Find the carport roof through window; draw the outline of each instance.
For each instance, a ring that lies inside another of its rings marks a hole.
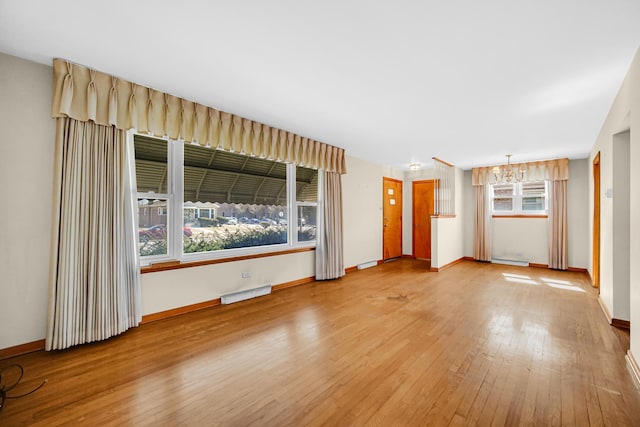
[[[234,203],[272,205],[287,205],[286,176],[286,163],[188,144],[184,144],[184,202]],[[135,135],[136,178],[139,192],[166,192],[167,172],[167,143],[163,139],[140,135]],[[318,170],[298,166],[296,170],[296,192],[298,200],[317,200],[317,188]]]

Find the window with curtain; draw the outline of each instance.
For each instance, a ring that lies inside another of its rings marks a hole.
[[[182,142],[134,134],[139,224],[139,250],[143,264],[169,259],[192,260],[266,252],[294,247],[315,245],[317,224],[318,170]]]
[[[548,193],[546,181],[533,181],[531,182],[491,184],[491,201],[492,213],[495,215],[539,215],[548,213]]]

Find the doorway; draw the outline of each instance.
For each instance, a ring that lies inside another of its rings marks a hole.
[[[391,178],[383,177],[383,260],[402,257],[402,195],[403,187],[402,181]]]
[[[434,180],[424,180],[420,181],[413,181],[412,186],[412,211],[413,225],[412,229],[413,257],[420,259],[431,259],[431,217],[434,213],[434,190],[435,184]]]
[[[599,289],[600,279],[600,199],[601,195],[600,191],[600,152],[598,152],[593,161],[593,198],[594,202],[593,219],[593,225],[592,258],[592,286]]]

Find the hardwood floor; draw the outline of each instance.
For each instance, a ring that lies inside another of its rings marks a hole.
[[[608,325],[585,275],[580,273],[465,262],[438,273],[430,273],[425,262],[403,259],[352,273],[339,280],[305,285],[229,306],[220,306],[148,324],[109,340],[53,353],[40,352],[0,361],[0,367],[19,362],[25,367],[25,377],[12,395],[31,389],[46,377],[49,383],[32,395],[7,401],[0,413],[0,425],[222,425],[229,426],[338,425],[616,425],[640,425],[640,395],[625,364],[629,335]]]

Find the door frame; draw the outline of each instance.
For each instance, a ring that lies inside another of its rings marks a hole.
[[[599,151],[594,158],[592,163],[593,173],[593,218],[592,241],[592,286],[599,289],[600,281],[600,239],[601,225],[600,221],[601,213],[601,186],[600,153]]]
[[[416,259],[415,240],[416,242],[415,235],[415,229],[416,231],[415,222],[415,205],[416,195],[415,184],[418,183],[433,182],[433,193],[435,197],[436,187],[439,180],[433,179],[426,179],[424,180],[420,180],[412,181],[412,242],[412,256]],[[429,238],[429,243],[431,243],[431,232]],[[432,256],[431,249],[430,252],[430,259]],[[435,199],[434,201],[434,212],[435,210]],[[429,222],[431,219],[429,217]]]
[[[403,202],[403,194],[402,194],[404,190],[403,185],[403,181],[398,179],[383,176],[382,195],[382,201],[383,205],[382,214],[382,257],[383,261],[396,258],[396,257],[385,258],[386,251],[385,232],[386,225],[385,224],[385,215],[384,215],[386,207],[385,202],[386,191],[385,186],[386,181],[393,182],[400,185],[400,201],[399,205],[400,211],[400,219],[399,217],[400,225],[400,253],[399,257],[402,257],[403,249]]]

